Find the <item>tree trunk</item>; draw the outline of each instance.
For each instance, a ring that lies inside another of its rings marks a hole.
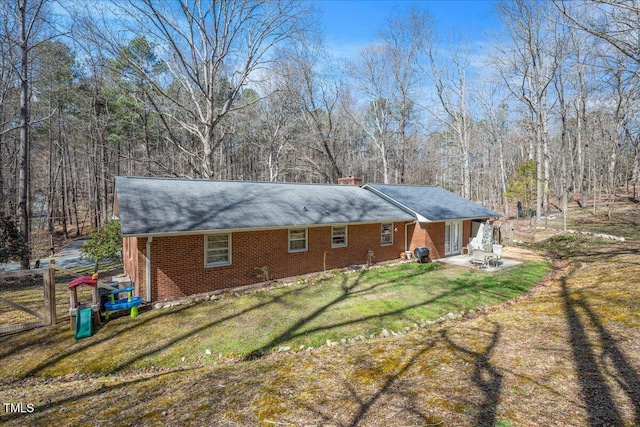
[[[29,105],[28,54],[29,50],[27,34],[26,0],[20,0],[19,6],[20,18],[20,47],[21,53],[20,76],[21,83],[20,100],[20,132],[19,197],[19,208],[20,232],[28,245],[30,242],[30,219],[29,198],[30,176],[30,157],[29,134]],[[30,269],[30,254],[26,253],[20,260],[22,269]]]

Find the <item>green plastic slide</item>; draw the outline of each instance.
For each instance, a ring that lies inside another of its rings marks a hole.
[[[92,336],[92,316],[93,316],[91,307],[86,309],[82,309],[77,311],[76,316],[76,320],[75,339],[79,339]]]

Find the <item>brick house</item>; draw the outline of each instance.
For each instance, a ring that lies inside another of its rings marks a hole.
[[[124,269],[135,283],[139,294],[147,301],[157,301],[261,282],[267,277],[275,279],[366,263],[369,256],[376,262],[397,259],[405,251],[411,251],[418,246],[429,246],[432,259],[461,253],[462,244],[471,238],[475,222],[498,216],[498,214],[439,187],[403,186],[368,184],[362,186],[353,178],[340,180],[342,185],[307,184],[124,177],[116,177],[115,212],[122,224]]]

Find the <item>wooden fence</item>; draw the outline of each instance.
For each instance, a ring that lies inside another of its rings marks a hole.
[[[0,273],[0,279],[6,279],[42,275],[43,303],[35,310],[4,297],[0,296],[0,303],[4,303],[12,307],[17,310],[25,312],[39,319],[34,322],[23,322],[0,327],[0,334],[10,332],[31,329],[43,326],[49,326],[57,324],[55,275],[56,271],[72,277],[78,277],[79,273],[57,266],[54,259],[49,259],[49,268],[34,269]],[[98,280],[98,286],[107,289],[112,290],[117,288]]]
[[[55,288],[55,266],[53,265],[49,268],[29,270],[23,270],[12,272],[4,272],[0,273],[0,279],[17,279],[32,276],[42,275],[43,302],[41,306],[41,310],[35,310],[24,305],[0,296],[0,302],[8,305],[16,309],[28,313],[39,320],[32,322],[23,322],[0,327],[0,333],[11,332],[30,329],[42,326],[46,326],[55,325],[57,322]]]

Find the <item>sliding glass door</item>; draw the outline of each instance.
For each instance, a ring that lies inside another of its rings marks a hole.
[[[451,222],[445,222],[445,256],[455,255],[461,253],[461,245],[462,223],[461,221],[455,221]]]

